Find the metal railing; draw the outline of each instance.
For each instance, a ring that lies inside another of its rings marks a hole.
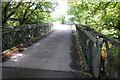
[[[33,38],[38,36],[46,34],[48,32],[53,29],[52,26],[52,24],[51,23],[47,24],[48,23],[44,24],[32,24],[19,26],[11,28],[7,28],[2,30],[2,51],[9,49],[12,47],[16,46]]]
[[[118,41],[114,39],[109,38],[102,34],[101,34],[86,26],[80,25],[76,25],[76,29],[78,34],[79,42],[80,45],[82,49],[82,54],[83,52],[84,56],[86,67],[97,79],[99,76],[100,71],[101,67],[101,62],[102,50],[103,46],[104,46],[106,50],[106,54],[108,55],[110,54],[109,51],[110,48],[113,47],[120,45],[119,41]],[[112,46],[109,46],[110,45]],[[107,57],[108,59],[108,56]]]

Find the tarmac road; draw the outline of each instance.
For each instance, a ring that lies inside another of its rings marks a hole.
[[[71,60],[72,61],[70,53],[71,53],[71,49],[70,49],[72,44],[71,37],[72,30],[70,25],[57,25],[58,28],[53,32],[46,37],[42,39],[36,43],[29,47],[21,53],[18,55],[7,61],[3,62],[2,67],[3,65],[3,78],[73,78],[80,77],[79,75],[80,71],[73,69],[70,64],[71,64]]]

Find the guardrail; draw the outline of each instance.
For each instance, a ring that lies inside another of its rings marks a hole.
[[[106,56],[107,60],[109,58],[108,55],[110,54],[109,51],[110,48],[116,46],[120,45],[119,41],[118,41],[114,39],[109,38],[102,34],[101,34],[86,26],[80,25],[76,25],[76,29],[78,34],[79,42],[80,45],[82,49],[82,53],[84,54],[85,64],[87,65],[85,65],[88,70],[97,78],[98,78],[100,73],[101,67],[101,65],[103,69],[105,68],[104,64],[102,62],[103,58],[102,60],[102,55],[103,47],[104,47],[106,55],[107,53],[107,58]]]
[[[11,28],[7,28],[2,30],[2,51],[9,49],[12,47],[16,46],[33,38],[38,36],[46,34],[48,32],[53,29],[53,27],[51,23],[48,24],[48,23],[44,24],[34,24],[26,25],[18,26]]]

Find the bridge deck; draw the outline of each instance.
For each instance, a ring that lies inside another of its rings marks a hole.
[[[37,77],[55,77],[57,74],[57,77],[74,77],[72,72],[76,72],[78,70],[73,69],[71,66],[72,59],[71,58],[71,54],[70,56],[71,50],[70,50],[72,43],[71,39],[71,35],[72,29],[71,31],[71,26],[66,25],[62,25],[59,27],[65,27],[64,30],[56,30],[50,34],[46,37],[42,39],[36,43],[29,47],[24,51],[21,53],[23,54],[21,57],[17,57],[16,61],[13,60],[13,59],[3,62],[3,78],[6,77],[32,77],[30,78]],[[19,74],[19,75],[17,74],[18,72]],[[44,74],[43,76],[41,75]]]

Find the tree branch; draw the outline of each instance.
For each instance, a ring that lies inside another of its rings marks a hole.
[[[15,12],[17,8],[19,8],[22,2],[19,2],[18,4],[14,9],[7,17],[9,19]]]

